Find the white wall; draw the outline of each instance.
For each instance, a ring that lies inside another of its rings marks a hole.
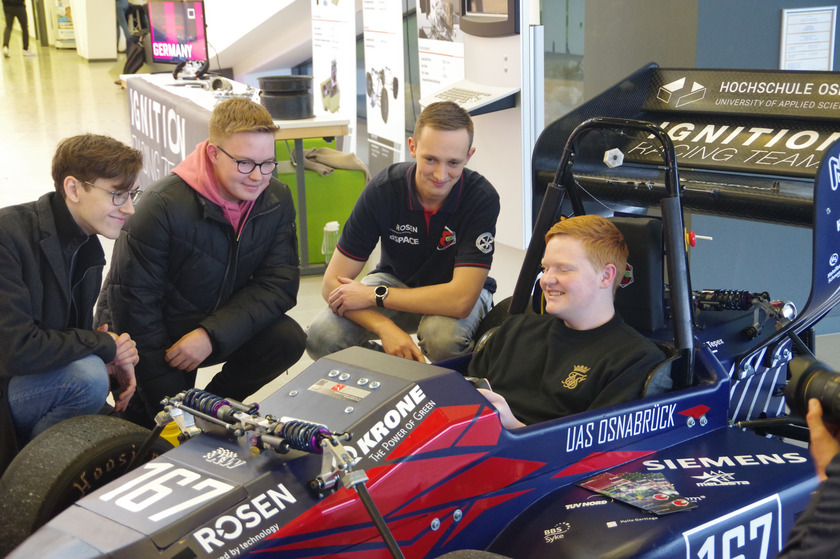
[[[79,55],[89,60],[115,60],[117,56],[116,35],[116,9],[114,0],[71,0],[72,15],[75,33],[76,48]]]
[[[212,44],[211,52],[215,49],[220,53],[252,31],[263,22],[281,11],[294,2],[294,0],[205,0],[206,20],[208,39]]]

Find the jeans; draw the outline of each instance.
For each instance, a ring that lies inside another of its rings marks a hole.
[[[492,293],[483,289],[471,313],[467,318],[459,319],[445,316],[411,313],[376,307],[370,307],[387,317],[407,333],[416,333],[419,347],[431,362],[437,362],[470,352],[474,345],[473,335],[477,329],[480,322],[492,306]],[[327,308],[318,314],[308,328],[307,351],[311,358],[316,360],[323,356],[348,347],[360,345],[367,341],[376,339],[377,335],[348,319],[337,315]],[[362,278],[361,283],[371,286],[382,285],[399,288],[408,287],[393,275],[384,273],[372,273]]]
[[[126,44],[128,46],[131,36],[126,17],[126,13],[129,7],[129,3],[128,0],[116,0],[116,12],[117,34],[117,44],[119,44],[119,30],[121,29],[125,38]]]
[[[98,356],[90,355],[59,369],[46,373],[12,377],[9,383],[8,394],[9,406],[20,444],[23,445],[48,428],[66,419],[77,416],[97,413],[104,405],[109,392],[109,378],[103,361]]]
[[[4,6],[4,13],[6,25],[3,37],[3,46],[8,48],[14,20],[16,17],[22,29],[22,35],[23,49],[28,51],[29,47],[28,21],[25,6]]]

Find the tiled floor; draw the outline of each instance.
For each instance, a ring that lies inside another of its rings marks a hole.
[[[0,120],[3,129],[0,151],[0,207],[34,199],[53,188],[50,173],[50,161],[57,142],[62,138],[84,132],[108,134],[126,142],[131,142],[126,92],[113,82],[124,62],[88,62],[72,50],[60,50],[31,43],[39,56],[23,58],[19,48],[20,38],[17,30],[12,38],[11,58],[0,60],[3,78],[0,84]],[[524,251],[499,245],[491,274],[499,283],[497,302],[512,293]],[[304,326],[324,305],[320,295],[320,277],[307,277],[302,280],[298,303],[290,314]],[[818,337],[817,355],[834,368],[840,368],[840,346],[834,335]],[[284,375],[256,394],[255,399],[260,400],[285,382],[288,376]],[[312,362],[305,356],[289,373],[294,375]],[[199,383],[207,381],[207,373],[200,376]],[[111,252],[108,242],[105,252]]]

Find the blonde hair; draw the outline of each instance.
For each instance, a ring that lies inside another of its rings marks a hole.
[[[596,270],[600,270],[612,263],[616,268],[616,275],[613,285],[614,294],[625,273],[629,251],[623,235],[614,224],[604,217],[596,215],[582,215],[561,220],[552,226],[545,235],[546,245],[555,235],[566,235],[581,242],[588,259]]]
[[[217,144],[237,133],[248,132],[259,132],[274,133],[278,128],[268,111],[261,105],[248,99],[235,97],[218,104],[211,114],[209,126],[209,137],[210,143]]]

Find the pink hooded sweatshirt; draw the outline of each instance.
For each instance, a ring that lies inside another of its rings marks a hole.
[[[171,171],[176,174],[197,192],[215,204],[221,207],[224,214],[234,228],[238,237],[255,201],[230,202],[223,199],[219,192],[219,187],[214,172],[213,165],[207,153],[208,139],[196,146],[196,149]]]

